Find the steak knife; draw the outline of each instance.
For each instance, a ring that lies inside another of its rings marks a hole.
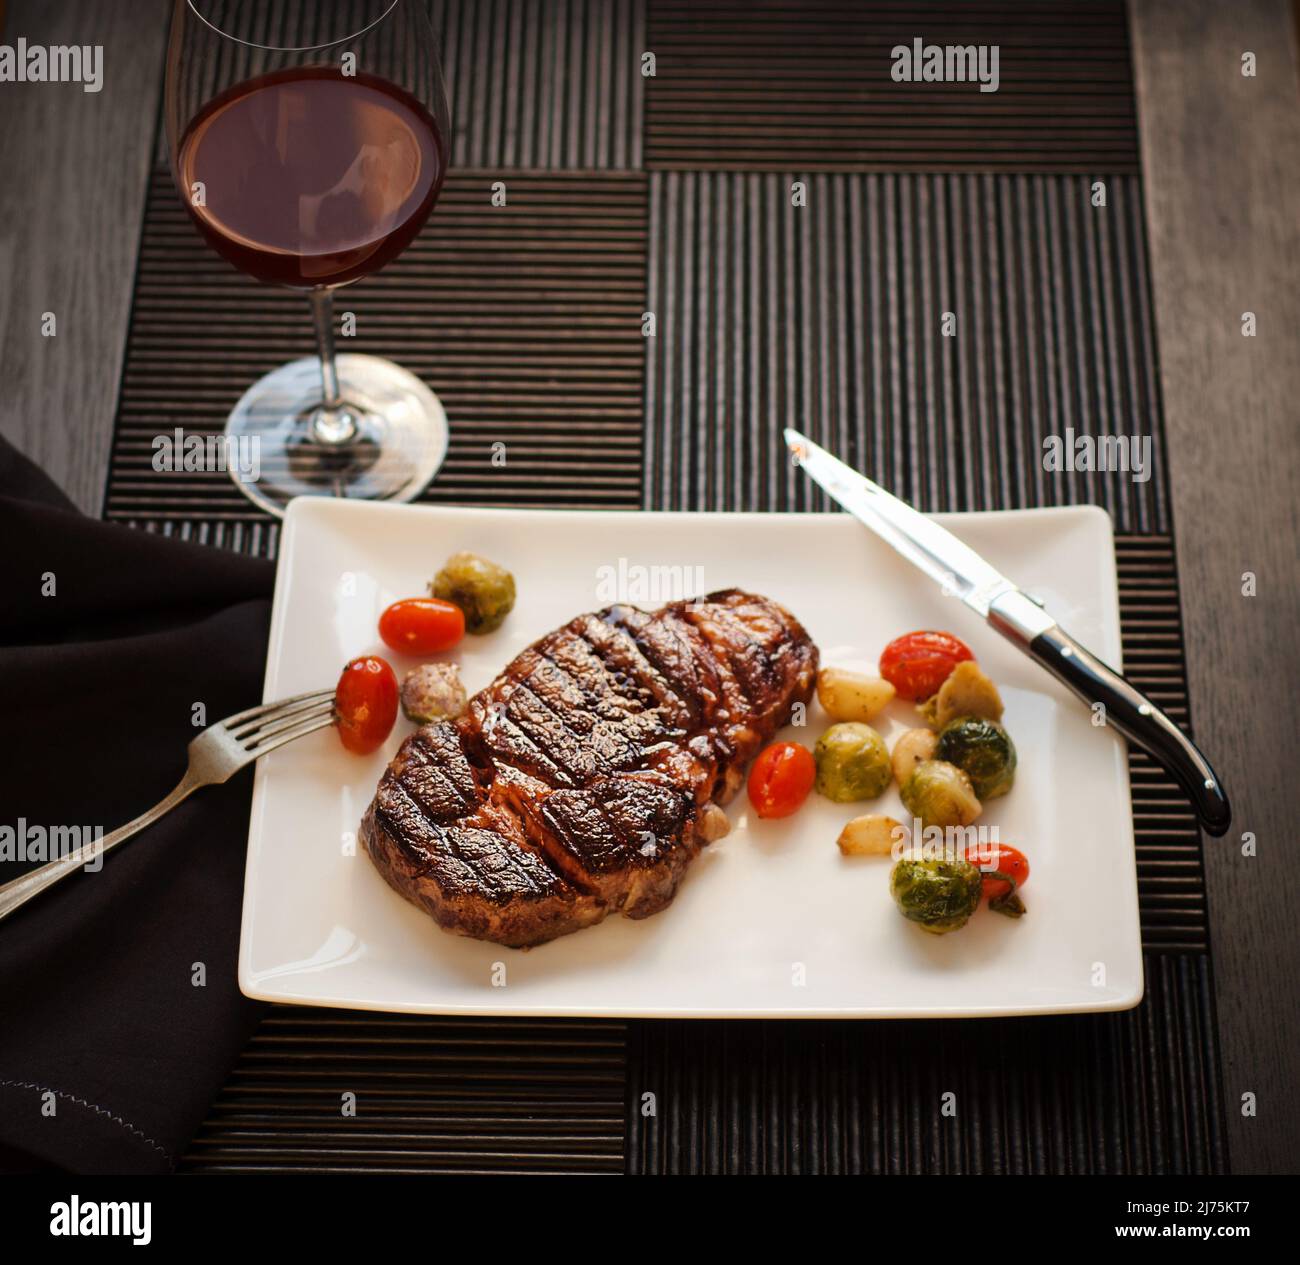
[[[842,462],[798,432],[787,427],[784,438],[795,461],[827,494],[927,575],[957,595],[999,633],[1025,652],[1087,703],[1104,705],[1106,722],[1153,756],[1183,786],[1208,834],[1221,837],[1230,828],[1231,814],[1227,795],[1207,759],[1163,711],[1124,678],[1071,637],[1036,600],[1025,593],[950,532]]]

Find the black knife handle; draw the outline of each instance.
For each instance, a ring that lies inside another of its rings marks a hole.
[[[1225,835],[1232,819],[1227,794],[1206,758],[1165,713],[1122,677],[1056,626],[1034,636],[1028,647],[1032,655],[1085,702],[1104,704],[1107,722],[1154,757],[1181,784],[1191,800],[1205,829],[1213,836]]]

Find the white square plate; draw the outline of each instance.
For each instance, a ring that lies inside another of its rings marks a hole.
[[[982,909],[958,933],[931,937],[899,917],[888,892],[889,858],[843,859],[834,842],[845,820],[865,810],[906,818],[894,787],[871,805],[836,805],[814,795],[791,819],[759,822],[743,793],[727,808],[734,829],[695,860],[670,908],[642,922],[619,917],[524,953],[448,934],[386,885],[355,838],[381,772],[411,727],[402,719],[384,750],[367,759],[347,754],[328,728],[272,754],[256,767],[238,978],[246,995],[281,1002],[411,1012],[528,1015],[803,1017],[981,1016],[1122,1009],[1140,1001],[1143,983],[1129,782],[1124,743],[1055,681],[848,516],[495,511],[304,500],[292,502],[282,537],[265,687],[267,701],[333,683],[348,658],[383,652],[401,673],[408,665],[377,641],[377,615],[393,600],[419,594],[448,555],[467,548],[505,564],[518,578],[517,608],[496,634],[467,638],[452,654],[471,693],[482,687],[522,648],[580,612],[608,605],[611,574],[635,584],[638,567],[680,567],[697,593],[735,585],[770,596],[795,612],[820,647],[822,663],[874,670],[880,651],[894,635],[920,628],[947,628],[968,642],[1001,691],[1020,760],[1014,789],[980,818],[1029,856],[1028,915],[1016,922]],[[940,520],[1031,593],[1083,642],[1112,664],[1120,662],[1118,599],[1110,520],[1096,508],[953,515]],[[876,723],[888,742],[917,721],[912,706],[896,701]],[[814,701],[805,727],[782,735],[811,744],[829,721]]]

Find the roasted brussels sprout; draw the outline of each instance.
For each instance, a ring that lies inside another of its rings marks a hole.
[[[430,585],[432,596],[453,603],[463,611],[467,631],[473,634],[483,634],[496,630],[512,609],[516,598],[515,582],[511,573],[497,564],[470,552],[462,552],[452,555]]]
[[[901,789],[901,798],[906,809],[925,826],[949,827],[969,825],[981,814],[982,808],[967,774],[951,763],[936,759],[925,761],[917,766]]]
[[[418,724],[426,724],[438,720],[455,718],[463,713],[467,704],[467,696],[456,665],[451,663],[427,663],[408,672],[402,682],[400,695],[403,712],[408,719]]]
[[[1016,751],[1007,731],[998,723],[984,718],[966,716],[952,721],[940,731],[935,751],[935,758],[955,765],[969,776],[975,793],[981,802],[1004,795],[1012,788],[1017,760]]]
[[[913,859],[905,857],[896,863],[891,872],[890,885],[893,898],[903,916],[931,934],[941,934],[962,928],[979,905],[983,879],[978,868],[965,859]]]
[[[892,774],[888,750],[882,737],[870,726],[861,722],[846,722],[832,725],[817,742],[814,753],[817,769],[815,786],[818,793],[836,802],[850,802],[875,798],[882,794],[890,783]]]

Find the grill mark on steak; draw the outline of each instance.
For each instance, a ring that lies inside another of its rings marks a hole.
[[[730,630],[714,618],[700,612],[689,612],[686,617],[693,632],[705,641],[714,655],[717,664],[721,696],[729,717],[740,716],[750,708],[752,698],[762,696],[765,682],[760,671],[746,666],[744,653],[747,647],[734,647],[728,640]],[[750,676],[759,678],[751,683]]]
[[[496,779],[472,815],[451,824],[433,820],[404,784],[403,774],[415,766],[403,756],[428,741],[431,730],[457,732],[451,725],[427,726],[408,739],[392,765],[402,765],[403,773],[385,776],[362,824],[362,838],[379,871],[391,885],[448,931],[515,947],[524,947],[563,935],[600,921],[606,914],[604,903],[586,888],[570,883],[531,842],[523,819],[486,796],[499,790],[503,779]]]
[[[666,723],[673,728],[684,732],[699,715],[699,706],[685,695],[680,685],[675,686],[657,665],[652,662],[627,628],[608,620],[589,615],[577,621],[580,636],[592,655],[605,664],[616,682],[634,682],[638,697],[650,700],[664,713]]]
[[[713,718],[721,698],[716,664],[707,658],[701,659],[689,625],[678,618],[672,608],[666,608],[655,617],[630,607],[613,607],[605,618],[610,625],[627,633],[640,653],[687,704],[689,725],[697,729]]]
[[[674,619],[669,607],[652,617],[632,607],[613,607],[602,616],[581,617],[582,636],[601,651],[626,662],[629,670],[652,697],[663,699],[663,706],[670,710],[662,743],[646,750],[647,762],[675,783],[689,783],[694,789],[695,803],[701,807],[722,788],[717,771],[720,762],[730,758],[732,747],[717,735],[690,732],[706,708],[711,714],[717,701],[716,673],[711,673],[705,686],[702,662],[692,644],[688,626]],[[685,684],[671,681],[669,673],[674,671],[695,681],[699,690],[692,699]],[[656,659],[670,666],[667,673],[657,666]]]
[[[403,781],[404,787],[431,821],[449,820],[475,806],[479,799],[477,783],[471,767],[457,744],[454,754],[449,743],[440,743],[437,750],[444,763],[440,763],[430,749],[430,740],[427,736],[411,743],[407,750]]]
[[[449,825],[431,820],[401,782],[392,783],[381,792],[376,812],[379,821],[403,841],[405,851],[412,859],[437,871],[442,888],[448,893],[481,891],[489,900],[499,903],[516,896],[553,893],[567,886],[543,857],[522,844],[522,836],[513,835],[511,823],[489,809],[481,815],[481,824]]]
[[[608,906],[636,919],[648,916],[669,904],[686,865],[698,854],[700,845],[687,828],[694,820],[694,805],[690,796],[633,773],[603,780],[585,790],[555,792],[544,801],[542,814],[558,846],[547,853],[569,880],[589,886]]]
[[[557,637],[540,652],[556,673],[582,695],[586,705],[598,716],[616,722],[645,713],[656,700],[651,692],[626,670],[607,660],[589,639],[587,624],[591,617],[582,617],[565,630],[567,635]]]
[[[499,762],[510,763],[530,772],[547,782],[562,786],[573,785],[570,776],[548,756],[523,729],[512,714],[510,704],[516,683],[509,681],[503,683],[499,694],[490,693],[501,680],[469,701],[468,710],[476,730],[471,739],[482,763],[489,771]]]
[[[579,786],[610,770],[608,759],[609,736],[575,731],[572,718],[551,708],[523,681],[518,681],[510,696],[507,712],[526,736],[539,748],[545,751],[549,759],[567,774],[570,784]]]
[[[671,844],[673,835],[693,813],[694,807],[689,797],[645,775],[629,774],[599,786],[596,792],[608,818],[624,838],[640,855],[647,856],[664,846],[664,841]]]
[[[775,658],[762,652],[757,644],[742,639],[753,635],[753,631],[726,609],[711,612],[711,618],[696,614],[694,622],[726,656],[735,673],[739,687],[748,704],[759,707],[775,705],[774,692],[779,682],[780,675]],[[710,630],[716,626],[718,634],[715,639]]]
[[[524,651],[489,686],[474,697],[460,721],[427,726],[406,740],[386,772],[362,825],[362,840],[388,882],[451,931],[516,946],[539,943],[598,921],[612,912],[644,918],[667,905],[701,844],[725,831],[725,818],[716,807],[738,789],[746,762],[813,688],[818,652],[796,619],[766,599],[729,589],[694,602],[675,603],[651,615],[624,605],[577,618]]]
[[[663,733],[661,717],[645,708],[643,701],[634,694],[627,694],[595,656],[587,655],[588,662],[573,662],[579,638],[568,637],[545,649],[536,651],[537,666],[527,673],[522,683],[560,725],[591,745],[591,756],[599,767],[594,772],[607,772],[632,765],[640,752]],[[571,670],[565,670],[555,656],[569,660]],[[592,775],[584,768],[582,777],[574,777],[579,782]],[[521,659],[535,654],[529,650]]]

